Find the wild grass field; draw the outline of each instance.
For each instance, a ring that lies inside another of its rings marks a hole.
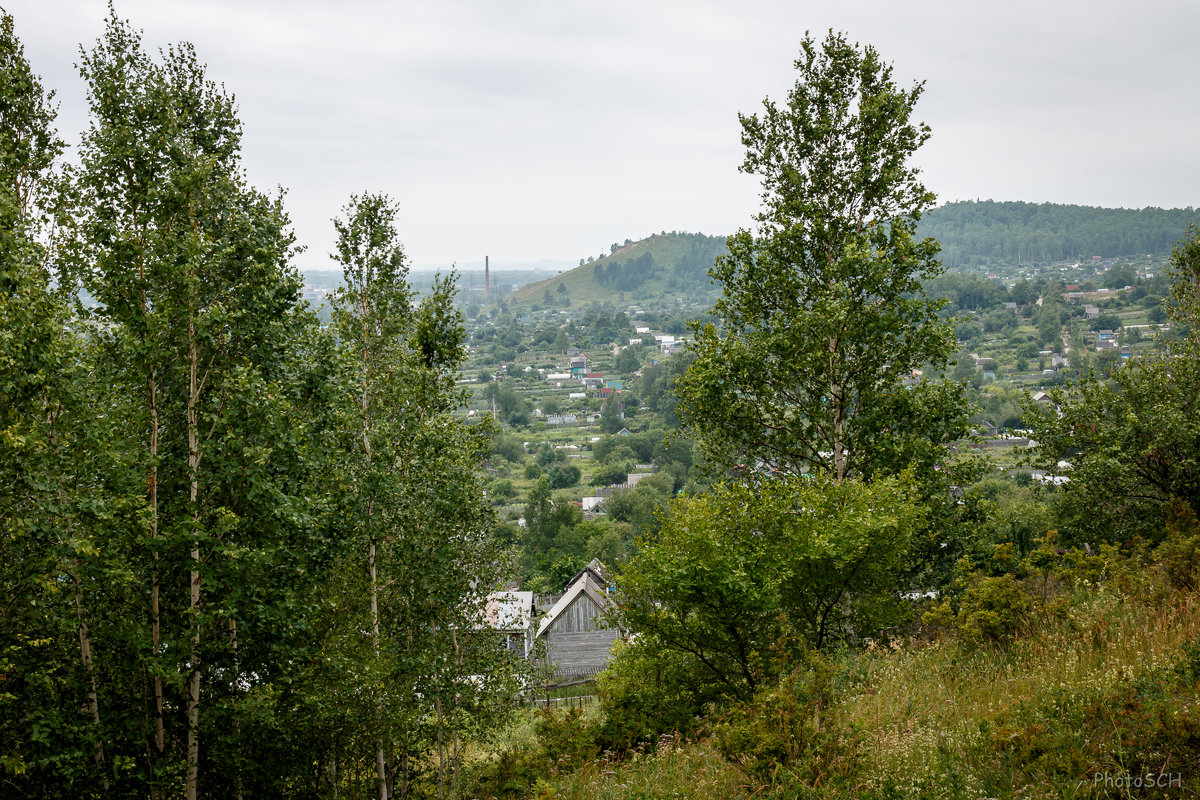
[[[1107,552],[1076,560],[1069,569],[1027,575],[1022,589],[1028,602],[1008,636],[987,640],[971,635],[963,614],[939,625],[936,611],[912,634],[819,659],[820,669],[804,665],[749,703],[713,710],[686,735],[673,732],[643,741],[625,752],[598,749],[590,735],[603,723],[602,712],[535,717],[536,736],[529,737],[530,717],[523,720],[524,740],[507,754],[508,788],[484,781],[479,796],[622,800],[681,798],[1003,798],[1194,797],[1200,793],[1200,596],[1171,563]]]

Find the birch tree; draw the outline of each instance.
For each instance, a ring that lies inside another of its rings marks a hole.
[[[814,470],[843,478],[899,469],[914,460],[931,467],[941,444],[960,435],[964,422],[961,391],[936,381],[915,382],[916,371],[931,365],[938,372],[951,353],[953,330],[936,316],[941,304],[925,296],[920,281],[939,273],[936,241],[915,239],[916,222],[934,201],[910,161],[930,131],[911,117],[923,86],[902,89],[872,46],[861,47],[832,32],[821,43],[807,36],[795,65],[797,80],[782,105],[766,99],[761,114],[740,115],[746,158],[740,170],[762,178],[762,207],[755,231],[742,230],[729,239],[729,254],[719,258],[711,273],[723,293],[713,310],[721,325],[694,325],[696,359],[678,384],[680,420],[720,464],[754,466],[756,461],[787,472]]]
[[[238,650],[237,614],[219,613],[206,584],[249,534],[243,519],[271,515],[251,510],[255,504],[277,500],[265,486],[251,484],[250,476],[273,482],[271,471],[248,471],[246,459],[270,458],[270,452],[250,452],[270,419],[273,373],[278,374],[298,301],[298,282],[288,263],[292,243],[281,204],[247,188],[240,166],[240,125],[232,99],[207,77],[190,45],[168,48],[157,61],[143,50],[138,33],[113,15],[96,47],[82,54],[80,71],[88,85],[91,123],[83,139],[77,184],[77,272],[97,304],[97,324],[117,390],[137,398],[122,426],[130,448],[124,465],[139,477],[121,479],[145,486],[143,503],[135,518],[134,571],[145,580],[146,643],[132,646],[144,655],[150,726],[145,754],[146,779],[153,796],[174,780],[180,761],[186,797],[199,797],[204,686],[218,679],[205,662],[213,651]],[[184,708],[183,719],[172,719],[167,704]],[[182,758],[170,750],[182,739]],[[257,407],[261,417],[238,412]]]
[[[96,621],[88,579],[94,572],[95,541],[81,521],[80,498],[95,487],[86,467],[86,449],[96,447],[86,372],[80,368],[85,348],[74,331],[66,292],[55,286],[52,267],[53,210],[58,198],[55,166],[64,147],[54,127],[52,99],[26,59],[10,15],[0,17],[0,598],[0,672],[6,676],[0,692],[0,774],[28,774],[50,786],[74,783],[85,791],[109,789],[97,672],[89,623]],[[47,749],[40,730],[56,730],[55,744]],[[68,709],[86,708],[85,723]]]
[[[468,426],[452,413],[464,400],[454,383],[465,353],[462,319],[453,305],[453,277],[437,279],[430,293],[417,301],[407,281],[406,261],[396,227],[397,206],[384,194],[354,195],[335,224],[337,239],[334,257],[344,268],[344,283],[334,299],[334,322],[342,355],[342,495],[338,500],[340,527],[359,549],[362,581],[347,577],[345,587],[361,586],[364,597],[347,601],[366,612],[361,620],[369,631],[371,667],[364,670],[374,723],[359,732],[372,731],[375,792],[382,800],[409,794],[412,761],[460,717],[461,680],[473,672],[464,652],[486,653],[486,648],[466,647],[480,636],[478,611],[495,578],[497,560],[490,550],[491,511],[483,495],[477,469],[489,446],[487,429]]]

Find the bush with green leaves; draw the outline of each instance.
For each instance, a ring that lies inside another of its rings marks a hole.
[[[1161,570],[1173,588],[1191,591],[1200,587],[1200,524],[1195,513],[1186,505],[1179,501],[1175,501],[1168,507],[1167,536],[1155,550],[1155,558]]]
[[[756,692],[752,700],[735,705],[713,728],[721,755],[743,770],[754,783],[775,786],[813,786],[852,775],[855,767],[854,740],[844,723],[833,690],[834,666],[820,654],[810,651],[791,672]]]
[[[604,713],[602,737],[605,749],[619,751],[631,748],[639,742],[652,741],[664,733],[691,733],[706,704],[720,697],[719,687],[709,682],[695,661],[680,653],[664,652],[642,638],[614,643],[608,667],[597,678],[597,689]]]
[[[548,470],[546,476],[547,481],[551,489],[558,489],[567,488],[575,485],[579,482],[581,475],[579,468],[570,464],[556,464],[551,465]]]
[[[624,484],[627,480],[628,476],[628,465],[624,464],[619,464],[604,467],[595,473],[591,480],[592,485],[597,486],[608,486]]]
[[[924,518],[910,482],[902,478],[883,478],[870,482],[798,476],[718,486],[708,495],[675,499],[663,528],[638,542],[640,549],[619,578],[623,627],[644,638],[645,646],[689,660],[706,680],[731,697],[745,699],[776,674],[781,665],[807,648],[822,649],[872,634],[898,621],[905,611],[898,599],[900,577],[912,535]]]

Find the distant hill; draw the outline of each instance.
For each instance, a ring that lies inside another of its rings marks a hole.
[[[1117,209],[1045,203],[987,201],[951,202],[927,212],[919,223],[920,236],[937,238],[942,244],[941,259],[948,268],[967,267],[991,264],[1047,263],[1088,258],[1096,255],[1108,258],[1161,253],[1167,251],[1182,238],[1189,224],[1200,224],[1200,209]]]
[[[617,299],[623,296],[632,301],[682,295],[694,299],[716,295],[707,273],[717,256],[726,250],[724,236],[709,236],[702,234],[673,232],[653,235],[643,240],[627,242],[608,255],[551,278],[526,286],[515,294],[515,299],[522,301],[536,301],[545,297],[548,291],[552,298],[564,293],[576,304]]]
[[[937,238],[942,244],[941,259],[950,271],[988,265],[1086,260],[1095,255],[1109,258],[1166,252],[1183,237],[1188,224],[1200,225],[1200,209],[1117,209],[1044,203],[986,201],[953,202],[931,209],[920,219],[918,236]],[[726,251],[724,236],[674,232],[655,235],[617,248],[613,253],[547,279],[527,285],[514,294],[515,300],[530,302],[567,295],[574,304],[623,300],[639,302],[677,297],[704,300],[717,295],[707,273],[715,258]]]

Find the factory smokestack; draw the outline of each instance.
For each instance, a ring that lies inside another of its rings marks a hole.
[[[489,257],[485,255],[485,302],[490,298],[490,285],[489,262]]]

